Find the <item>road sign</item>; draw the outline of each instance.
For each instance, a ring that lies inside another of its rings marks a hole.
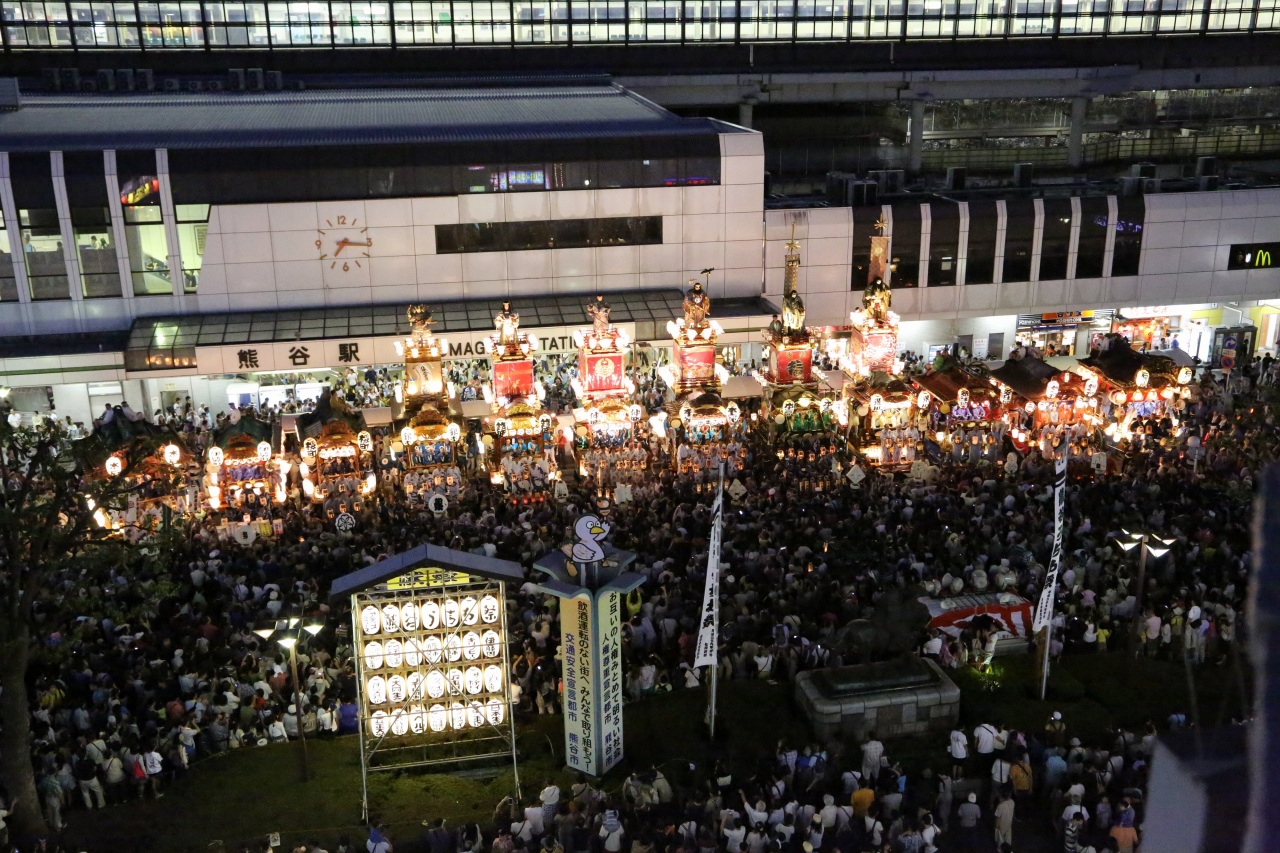
[[[1237,337],[1228,335],[1224,338],[1223,345],[1223,350],[1235,350],[1237,346]]]
[[[1234,356],[1222,355],[1220,362],[1221,369],[1225,371],[1231,371],[1234,367],[1235,360]]]

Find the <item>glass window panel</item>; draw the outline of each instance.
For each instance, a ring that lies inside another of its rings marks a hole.
[[[1145,223],[1145,205],[1143,196],[1117,199],[1117,218],[1115,224],[1115,238],[1111,276],[1131,276],[1138,275],[1142,242],[1142,235]]]
[[[918,286],[921,232],[920,205],[919,201],[902,201],[893,203],[892,208],[893,215],[890,248],[890,285],[894,288]]]
[[[969,202],[969,229],[966,253],[966,265],[965,284],[991,284],[994,280],[994,268],[997,232],[997,207],[995,201],[982,200]]]
[[[32,300],[69,299],[70,293],[61,233],[56,209],[21,209],[19,213],[22,229],[23,252]]]
[[[930,287],[955,285],[958,281],[957,277],[959,246],[959,207],[955,202],[933,201],[930,203],[931,225],[927,283]]]
[[[115,244],[111,228],[109,210],[104,208],[73,208],[72,213],[73,234],[80,266],[83,294],[87,298],[117,297],[122,296]]]
[[[129,257],[133,291],[136,296],[172,294],[173,288],[169,267],[169,252],[160,209],[157,203],[128,206],[124,208],[126,246]]]
[[[1110,224],[1107,198],[1081,198],[1081,221],[1078,242],[1076,275],[1077,279],[1088,278],[1100,278],[1102,274],[1107,234]]]
[[[186,292],[194,292],[197,288],[208,231],[209,205],[181,204],[175,206],[175,212],[183,270],[183,287]]]
[[[0,301],[13,302],[18,300],[18,296],[13,252],[14,248],[10,240],[9,231],[5,228],[2,217],[0,217]]]
[[[1062,280],[1066,278],[1069,255],[1072,213],[1070,199],[1047,198],[1043,200],[1044,220],[1041,243],[1041,255],[1039,273],[1039,281]]]
[[[1002,282],[1023,282],[1030,281],[1035,218],[1034,203],[1029,199],[1010,199],[1006,201],[1006,225],[1005,246]]]

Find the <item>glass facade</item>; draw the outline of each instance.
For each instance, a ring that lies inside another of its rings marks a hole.
[[[109,213],[107,208],[72,208],[72,220],[75,243],[80,266],[83,294],[86,298],[121,297],[121,285]]]
[[[154,204],[124,208],[125,226],[134,296],[173,294],[173,286],[168,266],[168,249],[160,206]]]
[[[1102,276],[1106,250],[1107,233],[1109,229],[1109,207],[1107,198],[1080,198],[1081,218],[1077,256],[1076,279],[1098,278]]]
[[[574,220],[554,220],[436,225],[436,250],[438,254],[618,246],[662,244],[662,216],[624,217]]]
[[[1031,280],[1031,272],[1035,223],[1034,202],[1030,199],[1008,199],[1005,204],[1007,214],[1003,265],[1002,282],[1026,282]]]
[[[1139,35],[1259,31],[1280,28],[1280,0],[1179,0],[1167,3],[1133,0],[905,0],[573,0],[557,2],[458,0],[447,2],[37,2],[0,1],[5,49],[199,49],[590,44],[813,41]]]
[[[1145,221],[1145,201],[1142,196],[1117,198],[1117,219],[1114,226],[1115,235],[1111,276],[1131,276],[1139,274],[1142,238]]]
[[[960,227],[959,206],[956,202],[935,200],[930,203],[931,225],[927,283],[929,287],[942,286],[954,286],[957,282]]]
[[[909,288],[918,286],[921,236],[921,222],[920,201],[896,201],[891,204],[892,212],[892,227],[890,245],[889,279],[891,288]]]
[[[0,214],[0,301],[9,302],[18,301],[18,295],[14,266],[14,247],[10,236],[10,232],[5,226],[3,219],[3,214]]]
[[[531,140],[509,143],[385,145],[226,149],[174,149],[168,154],[175,205],[241,204],[369,198],[445,196],[536,191],[706,185],[720,184],[721,172],[718,135],[707,133],[694,135],[618,137],[609,139]]]
[[[1038,280],[1061,280],[1067,278],[1072,226],[1072,206],[1069,198],[1044,198],[1043,202],[1044,220],[1042,232],[1040,263]]]
[[[998,213],[996,201],[978,200],[968,202],[969,225],[966,260],[965,284],[991,284],[994,280],[995,263],[998,231]]]
[[[175,209],[183,271],[183,287],[186,292],[196,292],[206,243],[210,206],[206,204],[178,204]]]

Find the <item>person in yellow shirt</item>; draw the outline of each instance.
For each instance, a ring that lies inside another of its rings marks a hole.
[[[851,804],[855,817],[861,818],[867,814],[869,806],[875,801],[875,793],[866,780],[862,778],[860,787],[851,795]]]

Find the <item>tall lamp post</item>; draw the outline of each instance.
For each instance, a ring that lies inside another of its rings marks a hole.
[[[1123,538],[1115,538],[1116,543],[1127,553],[1136,548],[1140,548],[1138,566],[1137,589],[1135,595],[1135,618],[1138,622],[1140,631],[1143,611],[1143,601],[1145,589],[1145,577],[1148,554],[1157,559],[1163,557],[1169,550],[1175,539],[1166,540],[1147,532],[1133,532],[1122,529]],[[1160,546],[1150,545],[1152,541],[1159,542]]]
[[[278,645],[289,652],[289,657],[293,704],[295,708],[295,717],[298,722],[298,737],[301,744],[301,778],[304,782],[310,779],[308,750],[306,742],[303,718],[305,710],[305,691],[301,690],[297,666],[297,645],[301,635],[299,628],[301,621],[297,616],[275,621],[272,626],[255,629],[254,633],[266,640],[274,639]],[[313,637],[323,629],[323,625],[318,623],[308,623],[300,627]]]

